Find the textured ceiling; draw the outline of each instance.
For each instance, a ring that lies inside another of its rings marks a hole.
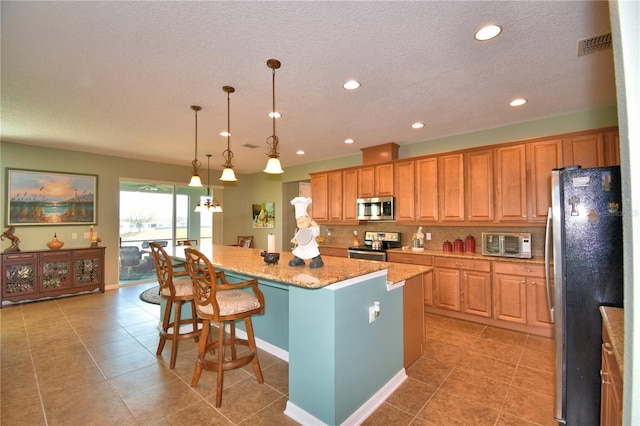
[[[361,148],[392,141],[401,145],[611,105],[616,103],[612,49],[578,58],[578,39],[610,32],[608,2],[561,1],[277,2],[174,2],[122,1],[49,2],[1,1],[1,140],[55,147],[176,164],[189,165],[194,155],[194,117],[190,104],[204,107],[198,116],[198,158],[206,165],[205,153],[212,153],[211,169],[220,169],[226,139],[218,134],[227,127],[225,84],[236,87],[231,97],[231,144],[237,173],[259,172],[266,163],[266,138],[271,135],[271,70],[265,65],[268,58],[278,58],[283,65],[276,73],[276,107],[284,116],[276,121],[283,167],[359,153]],[[503,26],[503,34],[490,42],[476,42],[472,34],[487,22]],[[344,91],[341,83],[354,77],[363,84],[358,91]],[[529,99],[527,105],[513,109],[507,103],[517,96]],[[409,125],[420,120],[427,126],[415,131]],[[342,143],[347,137],[357,140],[352,146]],[[295,154],[299,148],[307,152],[303,157]]]

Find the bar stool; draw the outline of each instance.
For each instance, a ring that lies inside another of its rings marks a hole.
[[[216,272],[209,259],[198,250],[189,247],[185,248],[186,268],[192,280],[197,314],[203,321],[199,343],[198,354],[191,386],[196,387],[203,369],[217,371],[216,402],[216,407],[221,407],[223,384],[223,371],[241,367],[252,361],[255,375],[259,384],[264,382],[259,363],[252,324],[251,315],[264,313],[264,297],[258,286],[256,279],[231,284],[227,281],[223,271]],[[244,319],[247,336],[247,340],[236,338],[235,333],[235,323],[236,319]],[[211,341],[210,330],[211,322],[218,323],[218,338],[216,342]],[[242,345],[249,347],[249,353],[239,358],[235,346]],[[231,360],[225,360],[225,347],[230,347]],[[225,339],[225,324],[229,324],[229,337]],[[214,354],[217,350],[217,356],[210,359],[205,358],[208,353]],[[243,290],[249,288],[252,292]]]
[[[156,355],[161,354],[167,340],[172,340],[170,363],[170,370],[175,367],[179,340],[191,338],[198,342],[200,334],[194,300],[192,282],[186,271],[176,271],[170,257],[159,243],[151,242],[149,244],[155,264],[156,273],[160,288],[160,297],[166,300],[166,305],[161,328],[159,333],[160,339]],[[182,305],[186,302],[190,302],[191,308],[191,318],[181,319]],[[192,331],[181,333],[179,327],[184,324],[192,324]],[[173,310],[173,320],[170,319]]]

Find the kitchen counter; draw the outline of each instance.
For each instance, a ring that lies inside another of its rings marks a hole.
[[[611,307],[602,306],[599,308],[602,316],[603,322],[611,339],[614,353],[621,375],[624,375],[624,309]]]
[[[387,252],[410,254],[455,258],[474,259],[483,260],[504,261],[522,263],[529,263],[544,264],[544,257],[533,257],[530,259],[514,258],[510,257],[488,256],[483,255],[480,253],[455,253],[453,252],[447,253],[440,250],[430,250],[426,249],[423,251],[415,251],[408,249],[396,248],[398,249],[389,249]]]
[[[431,267],[380,262],[326,256],[322,258],[325,266],[320,268],[309,268],[308,263],[303,267],[291,267],[287,264],[293,257],[292,253],[288,251],[280,252],[279,265],[266,265],[260,255],[261,249],[250,249],[231,246],[214,245],[213,247],[202,247],[201,251],[209,258],[214,266],[229,271],[260,278],[312,289],[325,287],[345,280],[365,275],[380,270],[387,269],[387,285],[394,285],[431,270]],[[177,258],[184,259],[184,247],[175,247],[169,250],[169,254]]]

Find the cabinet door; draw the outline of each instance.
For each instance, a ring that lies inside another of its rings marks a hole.
[[[375,166],[370,166],[366,167],[360,167],[358,170],[358,197],[372,197],[377,194],[375,194]]]
[[[74,273],[73,287],[78,288],[94,286],[104,283],[104,250],[100,249],[74,250],[73,260],[73,275]]]
[[[609,131],[604,134],[604,158],[605,166],[616,165],[620,165],[620,154],[619,131],[617,130],[613,131]]]
[[[465,216],[464,213],[464,187],[463,158],[463,154],[456,154],[439,157],[438,162],[439,193],[440,211],[440,220],[444,222],[451,221],[463,221]]]
[[[396,182],[395,197],[396,221],[413,221],[415,217],[415,161],[399,162],[395,166],[395,180]]]
[[[317,174],[311,175],[311,194],[312,202],[311,207],[312,219],[316,221],[329,221],[329,211],[328,198],[329,186],[328,173]]]
[[[527,284],[527,321],[528,325],[545,327],[549,328],[553,327],[548,306],[546,283],[544,278],[529,278],[526,280]],[[553,283],[552,285],[552,295],[553,293]]]
[[[473,271],[462,271],[462,279],[461,283],[462,287],[461,296],[461,311],[467,313],[487,317],[491,317],[492,313],[492,309],[491,280],[490,273],[477,272]]]
[[[329,221],[338,222],[342,220],[343,207],[342,188],[342,171],[328,172],[328,183],[329,187],[328,191],[329,209]]]
[[[601,167],[605,165],[604,154],[604,142],[602,133],[594,133],[585,135],[569,137],[563,140],[563,151],[564,163],[566,166],[571,165],[579,165],[583,168]]]
[[[601,348],[602,360],[601,368],[600,372],[601,376],[601,418],[600,424],[603,426],[617,426],[622,425],[622,396],[623,392],[622,385],[622,379],[620,372],[606,328],[604,326],[602,331],[603,339],[603,343]]]
[[[380,196],[394,196],[394,170],[393,163],[389,163],[375,167],[375,195]]]
[[[425,320],[424,322],[423,288],[423,275],[419,275],[406,280],[402,290],[403,292],[403,329],[404,351],[404,366],[406,368],[419,358],[422,354],[424,340],[425,336],[424,330]]]
[[[72,283],[72,276],[70,252],[65,251],[57,253],[53,252],[44,252],[40,254],[39,268],[41,292],[46,293],[46,292],[70,288]]]
[[[438,162],[437,157],[430,157],[416,160],[415,164],[416,170],[416,220],[437,221],[439,217],[438,200]]]
[[[457,311],[460,311],[460,271],[456,269],[439,268],[435,268],[435,278],[434,282],[435,286],[435,306],[439,308]]]
[[[496,173],[495,179],[496,189],[496,220],[500,221],[517,222],[525,222],[527,218],[526,200],[527,202],[526,189],[526,177],[525,144],[504,147],[495,149]]]
[[[424,304],[427,306],[434,306],[433,299],[433,272],[429,271],[423,275],[424,279]]]
[[[357,221],[357,208],[356,201],[358,197],[358,176],[357,169],[343,170],[342,182],[343,180],[342,194],[343,204],[343,221]]]
[[[560,167],[562,163],[562,139],[531,143],[527,145],[527,161],[530,172],[528,195],[530,202],[530,209],[529,220],[533,222],[545,222],[548,214],[548,209],[551,205],[551,171],[555,168]]]
[[[37,272],[38,268],[37,254],[33,253],[12,253],[2,255],[2,297],[16,297],[33,295],[39,292],[37,284],[38,280]]]
[[[526,304],[526,282],[524,277],[499,274],[493,274],[494,305],[494,317],[499,320],[525,324],[527,323]]]
[[[464,166],[465,178],[465,208],[468,221],[493,221],[494,217],[494,209],[493,192],[494,188],[493,179],[493,149],[474,151],[465,154],[465,162]]]

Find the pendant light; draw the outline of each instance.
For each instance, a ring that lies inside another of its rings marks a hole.
[[[195,113],[195,152],[194,159],[191,164],[193,168],[192,175],[191,179],[188,186],[195,187],[203,187],[199,174],[199,170],[201,163],[197,159],[197,113],[201,110],[201,106],[192,105],[191,108]]]
[[[200,213],[209,212],[218,213],[223,212],[221,205],[218,201],[211,197],[210,186],[210,162],[211,154],[206,154],[207,158],[207,194],[205,203],[202,206],[199,201],[194,211]]]
[[[272,112],[271,114],[273,126],[273,135],[266,139],[269,147],[269,151],[268,155],[269,159],[265,168],[263,171],[269,174],[280,174],[284,173],[280,164],[278,148],[279,140],[276,134],[276,124],[275,93],[275,70],[280,68],[281,62],[275,59],[269,59],[267,62],[267,66],[272,69]]]
[[[231,135],[230,128],[230,93],[234,93],[235,89],[230,86],[223,86],[223,91],[227,93],[227,107],[228,111],[227,128],[226,134],[227,138],[227,149],[223,152],[223,156],[225,160],[224,167],[222,174],[219,180],[224,181],[237,181],[233,168],[232,162],[231,161],[233,157],[233,153],[230,149],[230,139]]]

